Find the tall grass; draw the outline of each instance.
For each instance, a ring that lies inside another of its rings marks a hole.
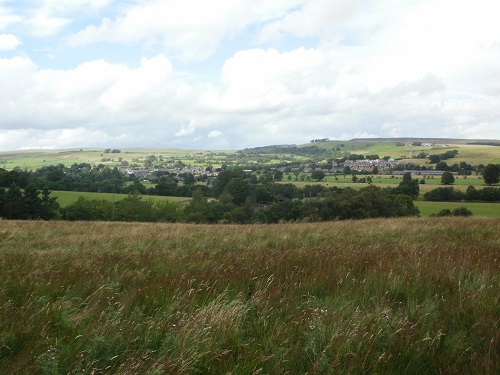
[[[407,373],[499,373],[499,292],[500,218],[411,218],[328,223],[233,226],[158,224],[0,221],[0,369],[2,374],[32,373],[47,374],[188,374]]]

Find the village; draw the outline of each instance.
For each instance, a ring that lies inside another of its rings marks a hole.
[[[346,160],[342,162],[328,164],[324,163],[303,163],[298,166],[291,167],[284,165],[269,167],[270,171],[279,171],[285,173],[292,173],[294,174],[303,173],[307,174],[319,170],[327,174],[370,174],[393,175],[401,175],[407,172],[418,175],[441,175],[445,172],[441,170],[435,170],[429,167],[417,170],[413,169],[409,169],[410,163],[389,158],[372,160],[368,159],[358,160]],[[123,174],[129,176],[133,175],[140,180],[149,180],[154,179],[159,175],[170,175],[175,176],[181,179],[186,175],[191,174],[197,178],[205,177],[208,178],[215,178],[222,169],[209,166],[206,167],[194,166],[177,167],[173,165],[159,168],[146,169],[137,167],[121,166],[117,169]],[[255,165],[244,167],[243,171],[247,173],[252,173],[256,171]]]

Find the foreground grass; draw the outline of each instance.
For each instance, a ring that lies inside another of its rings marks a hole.
[[[108,223],[0,221],[0,366],[2,374],[25,373],[56,374],[165,374],[217,373],[250,374],[349,373],[499,373],[499,289],[500,219],[476,218],[412,218],[329,223],[237,226]]]

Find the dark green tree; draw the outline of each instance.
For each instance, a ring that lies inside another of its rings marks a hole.
[[[77,201],[65,207],[62,211],[62,218],[65,220],[75,221],[79,220],[86,221],[107,221],[112,219],[113,215],[113,203],[106,200],[91,200],[80,196]]]
[[[320,181],[324,179],[325,177],[325,173],[321,170],[315,169],[311,174],[311,178],[314,180]]]
[[[158,201],[155,205],[156,221],[163,222],[176,222],[182,220],[182,214],[181,205],[177,203],[167,200]]]
[[[230,194],[233,198],[233,203],[239,206],[244,204],[247,198],[249,198],[251,194],[250,187],[248,182],[242,178],[234,178],[229,181],[225,186],[224,193]]]
[[[130,194],[125,198],[119,201],[115,205],[115,215],[114,219],[118,221],[137,222],[148,222],[155,221],[155,216],[153,204],[151,198],[148,200],[143,200],[141,196],[137,194]]]
[[[407,172],[403,174],[403,178],[402,181],[395,190],[397,194],[403,194],[408,195],[414,199],[418,198],[419,192],[419,184],[418,179],[412,179],[411,173]]]
[[[499,182],[500,180],[500,169],[499,165],[492,164],[488,164],[483,170],[482,175],[485,183],[489,185],[495,184]]]
[[[227,170],[222,170],[218,175],[214,183],[213,188],[214,193],[215,197],[217,197],[224,192],[226,186],[229,182],[230,181],[235,178],[244,178],[244,175],[242,171],[235,171],[229,170],[225,169]],[[271,178],[272,180],[272,175]]]
[[[279,181],[281,181],[283,178],[283,172],[280,170],[276,170],[274,173],[274,180]]]
[[[10,219],[16,220],[25,219],[26,213],[26,209],[25,202],[22,191],[17,184],[13,183],[7,190],[4,195],[2,211],[0,216]]]
[[[193,174],[188,172],[184,179],[183,183],[187,185],[191,185],[196,183],[196,180]]]
[[[57,197],[50,197],[51,191],[45,187],[42,191],[42,195],[41,199],[42,205],[40,214],[40,218],[46,220],[57,219],[61,216],[59,203],[57,201]]]
[[[442,175],[441,180],[441,184],[446,185],[452,185],[455,181],[455,179],[452,173],[450,172],[444,172]]]

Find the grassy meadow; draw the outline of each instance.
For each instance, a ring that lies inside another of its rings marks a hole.
[[[500,218],[419,218],[247,226],[166,224],[0,221],[0,369],[3,374],[347,374],[365,373],[462,374],[466,373],[495,374],[500,370],[499,354],[500,278]]]
[[[122,199],[126,198],[128,194],[99,193],[97,192],[84,192],[62,191],[52,191],[51,197],[57,197],[57,201],[62,208],[77,201],[79,197],[83,197],[90,200],[106,200],[110,202],[117,202]],[[146,195],[148,196],[143,196],[142,200],[147,200],[151,199],[155,203],[164,200],[168,200],[174,202],[186,202],[192,199],[191,197],[183,197],[161,196],[156,196]]]
[[[482,164],[486,165],[490,163],[496,164],[500,163],[500,154],[498,146],[478,145],[466,144],[473,141],[467,140],[446,140],[438,139],[427,141],[437,144],[434,146],[396,146],[397,139],[387,141],[369,140],[333,141],[315,144],[316,146],[327,149],[332,149],[343,144],[345,145],[339,150],[357,154],[365,155],[372,154],[377,154],[381,157],[388,156],[421,165],[428,163],[428,159],[415,159],[416,155],[423,151],[427,154],[440,154],[455,149],[459,151],[456,158],[448,160],[448,164],[459,163],[463,161],[473,165]]]
[[[234,154],[234,151],[205,151],[181,149],[143,149],[133,148],[131,149],[122,149],[120,153],[104,153],[104,149],[40,150],[0,151],[0,168],[10,170],[16,167],[23,169],[34,170],[46,166],[62,164],[68,167],[74,164],[87,163],[93,165],[104,164],[102,165],[117,166],[121,164],[120,160],[127,161],[130,165],[135,164],[141,166],[148,156],[154,155],[159,158],[160,157],[167,162],[183,161],[183,163],[195,166],[201,166],[212,165],[218,167],[225,161],[227,156]]]
[[[489,217],[500,217],[500,203],[496,203],[470,202],[442,202],[420,201],[415,201],[414,203],[416,207],[418,207],[422,217],[426,217],[432,214],[436,214],[440,211],[444,209],[452,210],[460,207],[464,207],[471,211],[474,216]]]

